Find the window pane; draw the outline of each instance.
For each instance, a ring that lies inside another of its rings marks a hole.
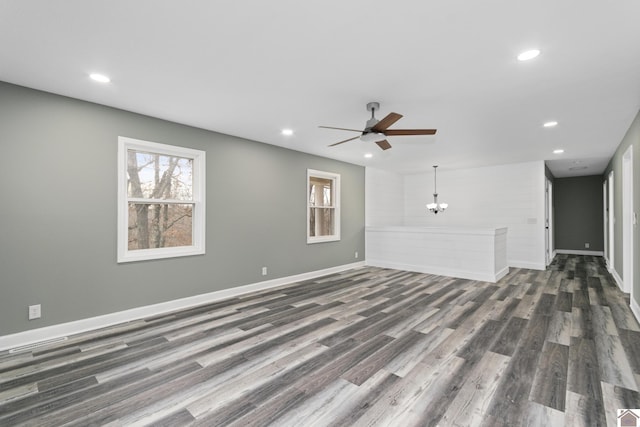
[[[192,245],[192,223],[193,205],[189,204],[143,204],[129,203],[128,211],[129,215],[128,246],[129,250],[186,246]]]
[[[127,155],[128,197],[183,200],[193,200],[193,159],[129,150]]]
[[[330,236],[335,234],[334,229],[334,221],[335,209],[331,208],[310,208],[309,217],[309,236],[313,237],[322,236]]]
[[[309,203],[313,206],[331,206],[333,203],[333,180],[328,178],[310,177],[309,182]]]

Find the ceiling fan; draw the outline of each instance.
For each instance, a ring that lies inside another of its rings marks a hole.
[[[387,128],[404,116],[397,113],[392,112],[380,121],[375,118],[375,111],[379,109],[380,105],[378,102],[369,102],[366,107],[368,111],[371,111],[371,118],[366,122],[366,126],[364,130],[351,129],[323,126],[318,126],[321,128],[361,132],[361,135],[351,138],[329,145],[330,147],[338,145],[352,140],[359,139],[366,142],[375,142],[383,151],[392,147],[386,139],[387,136],[427,135],[434,135],[437,129],[389,129]]]

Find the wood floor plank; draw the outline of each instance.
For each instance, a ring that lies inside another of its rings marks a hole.
[[[361,385],[377,372],[400,354],[404,352],[422,338],[423,334],[413,331],[409,331],[404,335],[389,342],[390,343],[378,351],[358,364],[352,367],[341,375],[342,378],[356,385]]]
[[[570,345],[570,340],[572,328],[572,315],[571,311],[567,312],[563,311],[555,311],[552,316],[546,338],[547,341],[568,346]]]
[[[386,370],[400,377],[404,377],[409,374],[414,367],[423,359],[425,355],[430,354],[434,349],[439,347],[455,331],[451,329],[438,327],[425,334],[421,333],[420,338],[409,348],[408,348],[385,366]]]
[[[491,351],[508,356],[512,356],[522,336],[522,333],[528,325],[528,320],[513,316],[508,322],[506,326],[500,334],[491,349]]]
[[[609,301],[609,306],[611,313],[618,328],[630,330],[640,332],[640,325],[637,319],[633,315],[629,308],[629,304],[627,301],[621,302],[619,298],[615,299]]]
[[[345,400],[353,399],[355,394],[359,387],[348,381],[339,378],[331,383],[320,391],[286,412],[281,416],[277,418],[270,424],[276,426],[290,426],[303,425],[307,426],[318,425],[326,425],[326,421],[322,420],[333,419],[338,417],[337,411]]]
[[[590,307],[584,308],[578,308],[574,307],[572,310],[572,328],[571,337],[578,337],[586,339],[593,340],[594,336],[594,327],[592,317],[592,312]]]
[[[551,316],[554,310],[557,296],[552,294],[546,293],[542,293],[537,302],[533,313],[540,314],[546,316]]]
[[[548,407],[564,412],[566,391],[569,350],[569,346],[546,341],[543,347],[536,371],[529,398],[531,401],[536,402]]]
[[[565,416],[565,426],[585,427],[602,426],[607,425],[606,422],[605,415],[598,412],[598,407],[594,405],[594,400],[584,395],[567,390]]]
[[[557,296],[555,302],[555,309],[560,311],[567,312],[571,312],[573,300],[573,294],[569,292],[562,291],[558,291]]]
[[[486,352],[480,361],[469,374],[456,397],[450,404],[441,419],[441,424],[454,426],[461,425],[477,426],[481,424],[489,408],[490,403],[493,399],[499,382],[510,360],[510,357],[492,352]]]
[[[584,309],[588,309],[590,304],[590,300],[588,294],[588,292],[582,289],[576,289],[573,293],[573,307]]]
[[[522,417],[521,425],[529,427],[561,427],[565,425],[565,413],[562,411],[534,402],[528,402]]]
[[[624,329],[618,329],[619,337],[627,358],[633,371],[637,374],[640,374],[640,332]]]
[[[589,425],[605,425],[604,407],[600,381],[600,368],[599,370],[596,346],[593,340],[586,339],[582,338],[572,337],[570,347],[567,386],[567,390],[581,396],[578,400],[576,396],[572,396],[573,399],[571,408],[571,412],[579,412],[575,422],[581,424],[585,422],[590,423]]]
[[[181,410],[161,419],[153,422],[155,427],[174,427],[189,426],[196,420],[187,410],[183,409]]]
[[[638,387],[635,381],[631,367],[625,353],[621,342],[618,336],[599,333],[595,335],[595,342],[598,362],[600,369],[600,377],[603,381],[629,389],[639,391]]]
[[[335,409],[331,417],[327,416],[325,419],[317,421],[311,425],[321,426],[348,427],[352,426],[357,420],[364,416],[376,402],[380,400],[389,389],[393,388],[401,378],[393,374],[390,374],[381,369],[375,376],[371,378],[360,387],[358,389],[348,400],[344,401],[340,407]]]

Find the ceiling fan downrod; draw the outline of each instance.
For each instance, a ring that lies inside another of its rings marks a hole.
[[[368,111],[371,111],[371,117],[372,118],[367,121],[366,126],[365,133],[375,126],[379,121],[375,118],[375,111],[379,109],[381,105],[377,102],[369,102],[366,107]]]

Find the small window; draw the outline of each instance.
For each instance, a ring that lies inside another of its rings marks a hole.
[[[307,243],[314,243],[340,240],[340,175],[332,173],[308,169],[307,174]]]
[[[118,262],[125,262],[193,255],[205,254],[205,152],[186,148],[144,141],[119,136],[118,169]]]

